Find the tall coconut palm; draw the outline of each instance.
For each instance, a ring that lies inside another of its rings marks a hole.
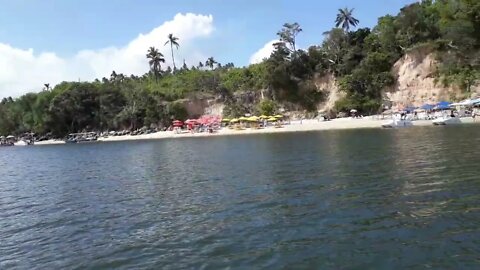
[[[211,68],[212,71],[214,69],[214,65],[218,63],[215,61],[213,57],[210,57],[206,60],[205,65],[206,66],[207,66]]]
[[[172,35],[174,34],[170,34],[168,35],[168,39],[165,43],[164,46],[168,44],[170,44],[171,50],[172,59],[174,70],[176,69],[175,61],[174,57],[173,48],[174,45],[177,49],[178,50],[179,45],[178,40],[180,40],[176,37]]]
[[[351,26],[355,27],[359,24],[359,20],[353,17],[352,12],[353,14],[354,9],[350,9],[346,8],[340,9],[338,10],[339,12],[335,21],[335,26],[337,27],[341,26],[341,27],[345,32],[349,32]]]
[[[158,76],[160,72],[161,68],[161,63],[164,63],[165,61],[163,54],[158,51],[159,50],[154,47],[150,47],[146,55],[147,59],[149,59],[149,62],[150,70],[154,73],[156,81],[158,81]]]
[[[44,90],[47,91],[51,89],[50,86],[50,84],[49,83],[45,83],[44,86]]]

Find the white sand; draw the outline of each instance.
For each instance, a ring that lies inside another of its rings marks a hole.
[[[172,131],[160,132],[145,135],[129,136],[131,135],[109,137],[107,138],[100,138],[99,141],[114,141],[137,140],[153,139],[176,138],[201,137],[207,137],[231,135],[258,134],[273,133],[299,132],[323,130],[357,129],[362,128],[381,128],[382,123],[386,122],[388,120],[379,120],[372,118],[355,119],[349,118],[344,118],[340,119],[336,119],[327,122],[314,120],[292,121],[290,125],[285,125],[281,128],[276,128],[272,126],[261,129],[254,129],[248,128],[244,130],[235,130],[227,128],[223,128],[215,133],[193,133],[185,132],[181,134],[177,134]],[[433,125],[431,120],[418,120],[413,122],[415,126],[429,126]],[[467,120],[472,118],[466,118],[461,120],[464,122],[474,122]]]
[[[193,133],[185,132],[178,134],[171,131],[160,132],[142,135],[135,135],[113,136],[105,138],[99,138],[98,141],[106,142],[117,141],[142,140],[150,140],[172,138],[206,137],[233,135],[256,134],[276,133],[297,132],[324,130],[356,129],[363,128],[381,128],[381,124],[389,120],[387,119],[378,119],[375,117],[369,117],[360,119],[343,118],[325,122],[314,119],[299,121],[293,121],[289,124],[285,125],[281,128],[276,128],[272,126],[261,129],[254,129],[248,128],[244,130],[235,130],[227,128],[223,128],[215,133]],[[433,125],[431,120],[418,120],[413,122],[413,126],[429,126]],[[39,142],[34,145],[61,144],[65,143],[62,141],[57,141],[51,140],[49,141]],[[462,118],[462,123],[473,123],[473,118]]]

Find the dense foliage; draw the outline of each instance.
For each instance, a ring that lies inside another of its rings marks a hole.
[[[51,132],[57,136],[62,136],[69,132],[93,130],[131,129],[153,125],[161,126],[168,125],[173,118],[187,118],[188,114],[184,105],[184,100],[203,96],[220,98],[226,105],[224,115],[237,116],[248,112],[273,113],[282,105],[290,104],[303,109],[313,111],[324,98],[315,85],[315,78],[324,74],[333,74],[338,78],[340,87],[347,95],[336,104],[336,111],[345,111],[354,108],[365,114],[378,112],[382,103],[382,90],[395,82],[390,72],[392,65],[406,52],[422,48],[435,52],[441,64],[437,75],[442,82],[455,84],[468,92],[480,78],[480,0],[437,0],[411,4],[403,8],[398,15],[381,17],[374,29],[362,28],[352,31],[360,22],[354,17],[354,9],[341,9],[332,24],[338,26],[325,33],[323,43],[305,50],[297,49],[296,44],[303,31],[298,23],[286,23],[278,33],[279,41],[270,57],[261,63],[242,68],[236,68],[230,63],[223,66],[212,57],[194,67],[187,67],[185,63],[179,68],[161,70],[165,58],[155,47],[151,47],[146,53],[146,62],[150,67],[150,72],[140,77],[113,73],[111,77],[91,82],[63,82],[51,89],[47,83],[43,92],[27,94],[16,99],[4,98],[0,104],[0,135],[33,132],[43,134]],[[236,92],[267,92],[267,100],[255,105],[234,97]],[[180,41],[171,34],[165,44],[170,46],[174,62],[174,48],[178,49]]]

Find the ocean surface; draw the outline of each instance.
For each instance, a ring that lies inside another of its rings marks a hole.
[[[153,141],[102,143],[72,145],[0,148],[0,269],[375,269],[480,269],[480,124],[453,127],[419,127],[397,130],[369,129],[283,134],[174,139]]]

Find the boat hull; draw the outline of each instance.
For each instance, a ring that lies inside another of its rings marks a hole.
[[[460,119],[458,118],[440,118],[432,121],[433,125],[441,126],[446,125],[453,125],[460,124],[462,123]]]
[[[409,120],[392,120],[383,124],[382,125],[383,128],[404,128],[408,127],[413,126],[412,122]]]

